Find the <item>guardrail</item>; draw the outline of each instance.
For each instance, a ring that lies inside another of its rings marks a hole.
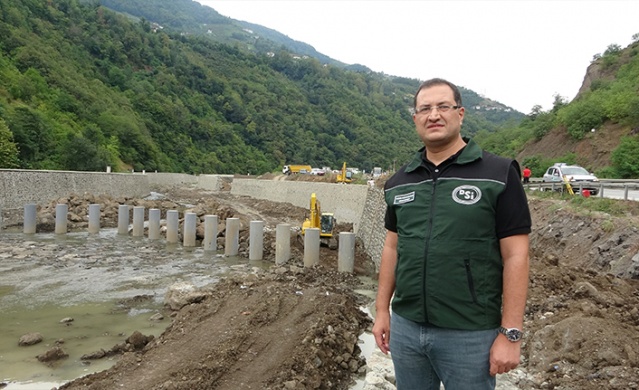
[[[606,197],[606,193],[612,190],[619,191],[623,191],[623,196],[619,197],[625,200],[629,200],[629,194],[633,191],[639,191],[639,183],[635,180],[605,179],[598,182],[592,182],[586,183],[582,182],[570,183],[575,194],[582,194],[584,187],[589,188],[597,188],[598,192],[596,196],[601,197]],[[523,185],[527,190],[556,191],[560,192],[565,190],[565,185],[561,182],[544,182],[539,179],[531,179],[531,182]],[[631,197],[635,200],[639,195]]]

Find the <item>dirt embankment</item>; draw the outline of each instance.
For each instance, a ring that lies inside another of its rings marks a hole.
[[[639,389],[639,279],[639,222],[636,204],[629,204],[633,213],[623,217],[616,217],[603,213],[592,213],[572,210],[562,200],[537,200],[533,198],[530,203],[533,220],[533,232],[531,236],[531,261],[530,284],[525,323],[526,335],[523,345],[523,366],[531,377],[518,383],[521,389],[569,389],[590,390],[613,389]]]
[[[126,353],[112,369],[79,379],[59,388],[68,390],[75,389],[107,390],[121,388],[132,390],[173,389],[347,389],[352,376],[362,372],[365,362],[360,356],[358,337],[372,322],[357,306],[364,303],[351,289],[359,283],[354,276],[342,274],[322,267],[314,270],[292,270],[283,267],[274,272],[230,278],[216,285],[202,302],[185,307],[179,311],[166,331],[139,353]]]

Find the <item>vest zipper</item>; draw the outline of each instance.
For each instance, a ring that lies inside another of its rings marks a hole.
[[[428,260],[429,244],[432,236],[433,226],[433,213],[434,209],[437,178],[434,178],[433,181],[431,193],[431,204],[429,212],[428,227],[428,235],[426,239],[423,266],[423,271],[424,279],[422,289],[423,287],[424,307],[424,312],[425,320],[428,324],[428,308],[427,301],[428,297],[427,290],[427,264]]]

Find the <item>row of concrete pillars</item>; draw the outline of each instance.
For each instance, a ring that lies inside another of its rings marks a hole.
[[[338,272],[352,272],[354,268],[355,234],[350,232],[340,232],[339,236],[338,259]],[[304,240],[304,267],[310,267],[319,264],[320,256],[320,229],[314,228],[305,229]],[[290,243],[291,235],[291,224],[277,224],[276,231],[276,248],[275,263],[279,265],[284,264],[290,259],[291,253]],[[263,260],[263,253],[264,221],[251,221],[249,229],[249,260]],[[226,218],[224,256],[237,256],[239,252],[239,238],[240,222],[239,218]],[[204,215],[204,238],[201,245],[205,251],[217,251],[218,215]],[[196,247],[196,232],[197,214],[188,212],[184,214],[183,233],[183,247]],[[174,244],[178,243],[179,223],[179,214],[177,210],[168,210],[166,214],[166,242]],[[133,206],[132,237],[144,237],[145,206]],[[161,210],[152,208],[148,214],[148,239],[160,239]],[[29,204],[24,207],[23,233],[28,234],[36,234],[36,212],[37,208],[35,204]],[[55,215],[55,234],[67,234],[67,228],[68,204],[57,204]],[[130,205],[120,205],[118,211],[118,223],[117,232],[121,235],[128,235],[130,220]],[[88,230],[89,234],[97,234],[100,230],[100,204],[89,204]]]

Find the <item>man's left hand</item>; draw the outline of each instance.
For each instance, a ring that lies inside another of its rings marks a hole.
[[[503,334],[499,334],[492,345],[490,352],[490,375],[493,376],[500,374],[506,373],[515,368],[519,365],[520,361],[521,345],[521,341],[517,342],[510,342]]]

